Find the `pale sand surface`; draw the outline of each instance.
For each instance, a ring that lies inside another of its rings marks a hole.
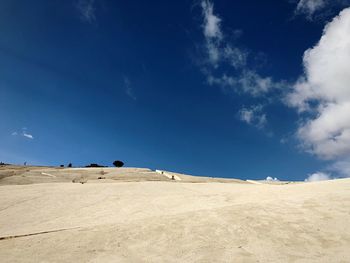
[[[277,185],[248,183],[238,180],[216,180],[208,178],[194,178],[179,174],[181,181],[175,181],[147,169],[125,168],[104,168],[106,179],[98,180],[101,169],[65,169],[32,167],[18,173],[19,167],[0,168],[0,186],[0,262],[7,262],[350,262],[350,179],[320,182]],[[86,184],[72,183],[72,178],[86,176]]]

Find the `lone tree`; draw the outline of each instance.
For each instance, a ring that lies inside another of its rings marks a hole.
[[[113,165],[116,167],[121,167],[125,164],[121,161],[117,160],[113,162]]]
[[[68,167],[72,167],[72,163],[70,163],[69,162]]]

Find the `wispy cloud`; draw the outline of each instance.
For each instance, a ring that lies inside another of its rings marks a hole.
[[[267,121],[266,114],[261,110],[263,110],[263,106],[261,105],[257,105],[247,108],[242,108],[239,112],[239,116],[240,120],[259,129],[263,129],[267,123]]]
[[[236,44],[238,37],[243,34],[241,30],[236,30],[233,37],[227,37],[223,29],[223,19],[219,15],[215,13],[213,1],[207,0],[202,0],[200,5],[202,12],[202,22],[201,26],[204,39],[203,48],[200,61],[200,67],[209,85],[217,86],[226,91],[232,91],[239,94],[244,94],[258,98],[262,98],[268,95],[271,99],[276,90],[280,90],[287,85],[282,81],[277,82],[270,76],[262,76],[256,69],[255,53],[244,48]],[[267,123],[267,119],[262,106],[255,106],[245,107],[240,110],[239,115],[240,120],[259,129],[263,129]],[[267,134],[272,136],[272,133]],[[270,102],[268,100],[265,104]]]
[[[350,5],[350,0],[298,0],[295,12],[298,15],[305,15],[305,16],[308,20],[312,20],[329,16],[330,15],[334,14],[334,10],[336,6],[341,8]]]
[[[303,14],[304,14],[310,19],[311,19],[315,12],[316,12],[324,8],[326,4],[326,0],[300,0],[297,5],[296,9],[296,13]]]
[[[34,139],[33,135],[27,132],[27,128],[23,127],[25,128],[22,128],[20,132],[16,131],[12,132],[11,135],[14,136],[21,136],[26,138],[29,139],[33,140]]]
[[[202,27],[203,27],[203,33],[205,37],[206,41],[206,45],[208,57],[209,62],[215,67],[217,67],[217,64],[221,58],[221,53],[219,45],[223,37],[221,29],[221,20],[218,16],[214,15],[213,4],[207,0],[203,0],[201,3],[203,18],[204,19]]]
[[[135,100],[137,99],[135,95],[134,96],[134,91],[132,87],[130,79],[128,77],[124,77],[124,82],[125,92],[131,99]]]
[[[75,4],[76,7],[82,20],[83,21],[92,24],[96,22],[96,16],[95,11],[96,13],[95,4],[95,0],[77,0]]]
[[[240,95],[251,96],[259,105],[244,106],[238,113],[238,118],[242,121],[260,130],[264,130],[269,137],[273,136],[273,132],[265,129],[268,123],[267,116],[262,105],[267,105],[281,100],[291,84],[284,80],[275,80],[272,76],[264,75],[259,72],[259,68],[262,64],[256,59],[262,56],[261,52],[257,53],[239,45],[238,41],[243,33],[242,30],[233,30],[234,34],[226,35],[224,29],[224,19],[215,12],[214,3],[210,0],[202,0],[200,5],[202,12],[202,22],[201,26],[204,39],[202,47],[201,58],[197,62],[209,85],[221,87],[224,92],[233,92]]]
[[[213,3],[207,0],[203,0],[201,3],[204,19],[204,25],[203,25],[205,37],[209,39],[222,39],[222,34],[221,27],[220,22],[221,24],[221,19],[216,15],[214,15],[214,8]]]
[[[211,85],[217,85],[223,87],[232,89],[237,92],[244,92],[254,96],[258,96],[269,92],[272,90],[280,88],[284,86],[284,82],[276,82],[270,77],[261,75],[253,68],[248,63],[250,52],[245,49],[239,47],[227,39],[222,29],[222,25],[223,19],[214,13],[214,4],[208,0],[202,0],[201,4],[203,21],[202,26],[205,43],[205,55],[204,62],[202,65],[202,72],[206,75],[208,83]],[[231,71],[231,74],[221,72]]]

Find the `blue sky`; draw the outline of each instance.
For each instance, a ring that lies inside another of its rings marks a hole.
[[[129,166],[163,169],[197,175],[251,179],[263,179],[269,176],[285,180],[303,180],[309,176],[316,179],[350,176],[350,119],[349,54],[350,2],[321,0],[279,1],[229,1],[225,0],[197,1],[117,1],[95,0],[35,1],[5,0],[0,2],[0,162],[57,165],[71,163],[76,166],[93,162],[108,165],[117,159],[123,160]]]

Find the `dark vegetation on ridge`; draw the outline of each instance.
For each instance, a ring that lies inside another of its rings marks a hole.
[[[104,167],[109,167],[107,166],[100,165],[96,163],[91,163],[91,164],[84,166],[87,168],[92,168],[99,167],[103,168]],[[124,162],[120,161],[121,160],[117,160],[113,162],[113,165],[116,167],[122,167],[124,166]],[[11,165],[3,162],[0,162],[0,166]],[[69,163],[67,166],[68,168],[72,168],[73,167],[72,163]],[[61,165],[58,166],[62,168],[65,167],[65,165],[61,164]],[[25,161],[24,166],[28,165],[27,164]]]

